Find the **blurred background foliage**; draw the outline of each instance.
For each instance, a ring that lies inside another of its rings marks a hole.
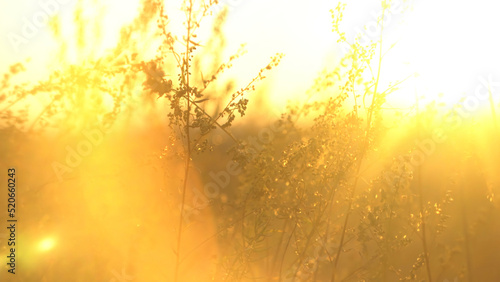
[[[141,1],[135,19],[121,28],[115,46],[102,52],[96,42],[102,39],[97,31],[87,28],[104,22],[105,17],[87,17],[86,11],[99,8],[98,3],[77,2],[74,11],[74,43],[61,36],[61,22],[54,16],[50,26],[59,50],[39,81],[22,74],[29,70],[30,62],[17,63],[5,69],[0,92],[2,169],[15,166],[18,172],[18,281],[417,281],[499,281],[500,202],[496,196],[500,189],[499,136],[495,112],[499,107],[490,98],[490,107],[471,117],[461,105],[445,109],[435,103],[419,104],[419,94],[405,99],[415,101],[410,108],[387,109],[386,98],[409,78],[392,76],[393,84],[382,85],[380,79],[385,52],[393,48],[384,46],[383,34],[369,42],[347,42],[341,26],[345,5],[339,4],[331,10],[332,26],[340,44],[349,44],[348,52],[338,55],[338,64],[320,71],[301,101],[287,100],[287,107],[276,117],[272,104],[266,103],[269,89],[266,81],[288,56],[279,52],[242,84],[229,74],[246,51],[245,45],[226,53],[227,39],[223,30],[229,13],[215,1],[184,1],[177,6],[157,1]],[[380,25],[393,2],[382,1]],[[1,254],[5,257],[8,250],[3,236]],[[9,278],[6,270],[1,273],[2,280]]]

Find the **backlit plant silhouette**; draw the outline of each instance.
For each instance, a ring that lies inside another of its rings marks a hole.
[[[485,141],[479,137],[492,129],[458,118],[455,110],[440,114],[435,104],[422,106],[417,95],[415,105],[399,116],[410,116],[391,124],[385,106],[388,95],[398,94],[398,88],[412,77],[395,78],[390,86],[382,86],[381,79],[384,75],[384,55],[391,49],[384,40],[384,17],[395,1],[381,1],[380,35],[367,44],[361,44],[359,35],[350,43],[341,26],[345,5],[339,4],[331,10],[333,35],[350,48],[337,65],[320,72],[302,102],[289,101],[287,108],[273,126],[273,135],[244,118],[260,82],[281,63],[284,54],[277,54],[242,86],[223,77],[246,51],[244,45],[227,59],[222,51],[225,46],[223,27],[228,14],[215,0],[204,1],[184,0],[180,7],[183,17],[182,30],[174,30],[166,3],[159,1],[142,1],[139,14],[133,22],[123,27],[117,45],[103,54],[85,41],[84,4],[77,6],[75,21],[77,58],[68,63],[67,44],[61,37],[57,20],[52,21],[52,30],[61,47],[55,66],[45,78],[33,83],[18,83],[16,76],[27,70],[24,64],[13,64],[3,78],[0,95],[1,129],[7,144],[13,146],[10,138],[18,133],[24,137],[41,136],[45,131],[60,137],[77,134],[90,124],[109,129],[127,131],[138,118],[155,116],[155,120],[140,120],[160,123],[162,148],[156,151],[152,159],[140,164],[165,175],[179,173],[171,167],[181,166],[182,173],[162,182],[169,198],[160,204],[167,207],[175,222],[155,221],[169,226],[161,231],[170,231],[167,254],[159,259],[158,277],[167,281],[186,281],[190,277],[210,278],[214,281],[433,281],[453,280],[486,281],[500,277],[487,271],[498,255],[489,249],[498,241],[498,201],[495,197],[500,183],[494,176],[499,162],[483,157],[489,154],[500,157],[498,149],[483,151],[477,147],[493,148],[498,141],[494,100],[490,99],[493,133]],[[221,162],[234,160],[241,172],[230,180],[231,186],[215,197],[205,195],[206,205],[192,207],[189,200],[196,196],[190,189],[192,179],[211,172]],[[213,273],[199,273],[187,258],[208,260],[199,249],[210,241],[218,247]],[[214,234],[198,234],[203,241],[193,244],[186,234],[195,225],[217,227]],[[459,124],[444,133],[447,145],[427,143],[437,130],[448,126],[443,121]],[[31,96],[45,101],[39,111],[32,112],[29,108]],[[211,142],[213,133],[223,134],[228,142],[217,146]],[[137,274],[149,270],[137,260],[132,260]],[[403,137],[397,142],[386,143],[395,129]],[[257,145],[242,135],[256,133],[260,141]],[[210,36],[204,36],[202,29],[206,24],[212,27]],[[148,234],[139,234],[140,240],[148,241]],[[91,280],[93,273],[81,279]],[[130,277],[142,277],[130,272]]]
[[[201,78],[201,84],[197,86],[192,74],[199,72],[192,65],[199,43],[195,42],[197,35],[197,31],[203,18],[209,14],[211,8],[218,1],[212,1],[196,5],[193,0],[183,2],[183,9],[186,18],[185,25],[186,32],[180,44],[185,48],[178,53],[175,37],[167,31],[168,18],[164,13],[163,3],[158,2],[160,14],[158,25],[164,37],[164,43],[160,48],[158,57],[143,67],[148,76],[145,86],[160,97],[164,96],[168,99],[171,111],[168,115],[171,125],[177,129],[185,145],[185,169],[180,207],[180,215],[176,251],[176,263],[174,280],[177,281],[181,256],[181,244],[187,188],[192,153],[207,150],[208,142],[204,137],[216,128],[220,128],[235,141],[236,140],[227,129],[232,124],[237,114],[244,116],[248,101],[245,94],[255,89],[255,83],[265,78],[264,72],[271,69],[279,64],[282,55],[278,55],[265,67],[244,87],[232,94],[229,100],[220,112],[213,116],[205,111],[205,104],[209,103],[209,99],[205,98],[204,91],[216,80],[218,75],[230,67],[231,62],[238,57],[241,52],[231,57],[227,64],[223,64],[207,79]],[[168,52],[175,58],[179,71],[177,84],[165,79],[165,72],[160,68],[170,56]],[[222,21],[225,13],[220,16]]]

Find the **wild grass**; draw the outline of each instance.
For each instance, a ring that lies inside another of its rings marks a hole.
[[[137,281],[151,277],[174,282],[209,278],[215,281],[428,281],[494,281],[500,277],[497,267],[498,258],[499,209],[497,195],[500,182],[497,176],[499,150],[495,147],[498,136],[496,109],[490,88],[490,126],[465,121],[445,132],[447,145],[437,142],[432,153],[426,155],[418,145],[443,127],[435,105],[423,106],[416,101],[415,114],[394,129],[385,118],[384,106],[387,96],[408,78],[400,79],[384,90],[380,83],[384,70],[384,54],[389,48],[384,43],[384,16],[391,3],[383,2],[379,37],[366,46],[356,40],[336,68],[321,72],[307,94],[307,102],[291,101],[272,129],[253,127],[251,122],[235,125],[236,119],[244,120],[254,92],[268,73],[277,69],[284,55],[277,54],[243,85],[237,87],[222,78],[245,52],[243,47],[227,59],[217,47],[224,44],[223,26],[228,12],[211,15],[219,2],[187,0],[180,6],[184,16],[184,27],[181,33],[170,29],[170,18],[163,2],[143,1],[140,14],[132,25],[123,28],[119,43],[107,55],[86,59],[51,72],[48,79],[29,84],[10,84],[11,77],[26,69],[22,64],[12,65],[1,83],[2,135],[13,139],[16,131],[31,137],[53,127],[58,137],[77,132],[91,122],[113,130],[129,132],[130,120],[142,117],[141,108],[154,112],[163,133],[155,133],[165,147],[146,166],[181,181],[164,181],[160,189],[168,190],[168,212],[176,222],[156,221],[145,237],[165,236],[164,248],[154,264],[158,275],[143,274],[150,268],[129,258]],[[202,187],[209,180],[201,178],[201,197],[191,190],[193,179],[233,160],[242,171],[230,179],[230,187],[210,198]],[[211,273],[199,273],[188,262],[208,260],[201,251],[206,244],[216,244],[217,252]],[[341,24],[345,5],[340,4],[332,10],[332,27],[340,42],[347,43]],[[48,102],[37,114],[30,113],[24,106],[29,95],[46,97]],[[201,28],[208,19],[212,20],[212,37],[206,42],[199,41]],[[212,234],[199,234],[196,244],[187,234],[192,230],[202,230],[206,226],[215,227]],[[401,132],[402,141],[389,148],[385,143],[393,130]],[[159,42],[153,56],[140,51],[152,42]],[[218,147],[210,142],[215,134],[221,134],[227,142]],[[192,207],[190,201],[197,197],[205,201],[205,207]],[[166,205],[153,194],[143,201]],[[131,39],[133,35],[151,39],[140,44]],[[99,268],[93,268],[84,278],[91,279]],[[257,137],[257,145],[241,133]],[[48,277],[57,277],[57,268],[53,267]],[[171,170],[172,163],[181,164],[181,170]],[[452,111],[446,115],[451,117],[457,114]]]

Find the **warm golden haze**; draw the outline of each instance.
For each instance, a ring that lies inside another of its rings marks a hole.
[[[201,0],[169,1],[102,1],[32,0],[0,9],[2,42],[0,103],[1,199],[0,257],[4,260],[0,281],[492,281],[499,281],[500,211],[500,148],[499,108],[500,82],[496,10],[491,1],[464,2],[440,1],[364,1],[338,2]]]

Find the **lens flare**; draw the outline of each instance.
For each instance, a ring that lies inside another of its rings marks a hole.
[[[49,251],[53,249],[56,243],[54,238],[49,238],[51,237],[47,238],[46,238],[39,242],[38,247],[39,251],[44,252],[45,252]]]

